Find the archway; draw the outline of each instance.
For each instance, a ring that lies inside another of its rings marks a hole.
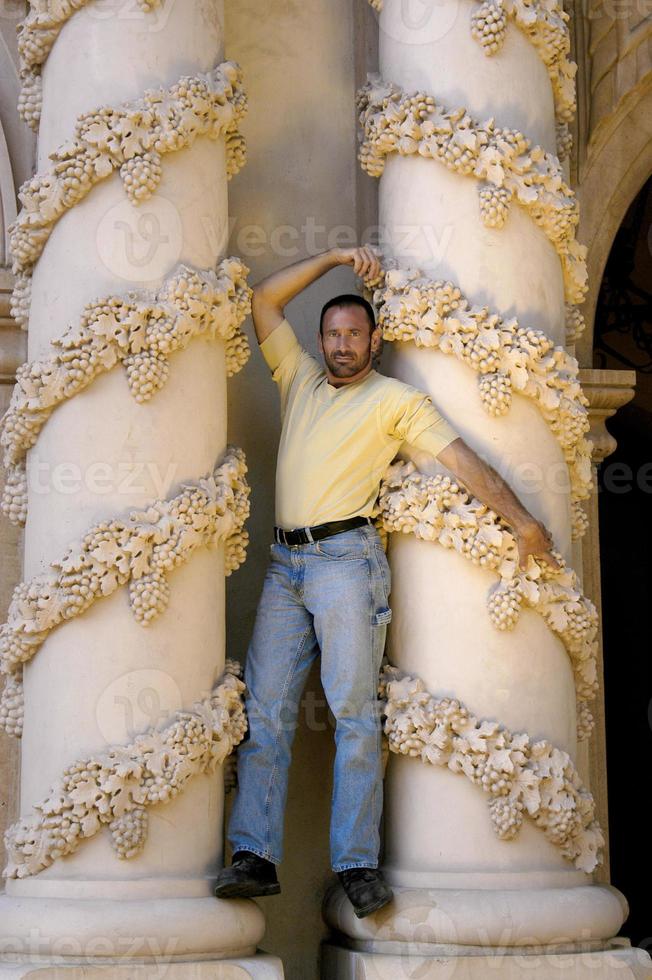
[[[631,912],[622,932],[636,945],[652,946],[648,912],[646,864],[649,868],[649,817],[639,802],[637,789],[652,764],[652,752],[648,614],[652,604],[652,523],[649,519],[652,489],[652,253],[650,247],[650,228],[652,224],[652,177],[634,197],[612,242],[597,299],[594,327],[593,367],[611,370],[636,369],[635,397],[609,421],[609,430],[619,445],[598,470],[608,784],[609,788],[609,835],[612,883],[628,897]]]

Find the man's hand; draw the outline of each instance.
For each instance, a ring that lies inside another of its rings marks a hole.
[[[459,436],[437,454],[438,458],[470,492],[475,497],[494,511],[510,525],[516,539],[519,555],[519,567],[524,572],[530,555],[545,562],[555,570],[561,569],[560,563],[551,553],[553,539],[547,528],[524,507],[513,491],[492,466],[480,458]]]
[[[378,257],[370,246],[362,246],[347,248],[334,248],[329,252],[339,264],[352,265],[356,274],[368,285],[377,283],[382,275],[382,267]]]
[[[526,570],[529,555],[544,562],[554,569],[559,570],[561,566],[558,560],[552,555],[553,541],[552,536],[546,527],[538,520],[532,518],[528,522],[513,528],[519,554],[519,567],[522,571]]]

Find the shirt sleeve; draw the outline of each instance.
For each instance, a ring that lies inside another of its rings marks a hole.
[[[277,380],[276,374],[283,375],[297,362],[302,349],[290,324],[287,319],[283,319],[279,325],[275,328],[260,345],[260,349],[268,366],[273,373],[274,380]]]
[[[435,456],[459,436],[458,432],[447,422],[434,406],[430,397],[414,389],[409,389],[399,401],[391,434],[414,447]]]
[[[313,358],[299,343],[293,329],[286,318],[280,323],[259,346],[264,358],[272,373],[272,377],[278,386],[280,394],[282,414],[286,409],[291,386],[300,372],[303,377],[306,371],[314,369],[315,363]]]

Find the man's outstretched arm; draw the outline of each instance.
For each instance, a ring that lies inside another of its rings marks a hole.
[[[552,568],[560,568],[560,564],[551,553],[553,543],[551,534],[520,502],[512,490],[495,469],[481,459],[459,436],[437,454],[437,458],[446,466],[474,497],[493,510],[511,526],[517,542],[520,568],[525,569],[529,555],[547,562]]]
[[[284,318],[283,308],[300,292],[314,281],[331,269],[339,265],[351,265],[358,276],[371,279],[378,276],[381,270],[378,258],[370,248],[363,247],[335,248],[300,261],[276,272],[257,283],[253,288],[252,311],[254,326],[259,344],[263,342]]]

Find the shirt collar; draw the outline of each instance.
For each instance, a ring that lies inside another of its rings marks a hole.
[[[372,368],[369,373],[362,378],[350,384],[337,387],[333,385],[329,382],[326,374],[324,374],[326,389],[332,396],[349,390],[355,390],[369,380],[377,375],[376,369]]]

